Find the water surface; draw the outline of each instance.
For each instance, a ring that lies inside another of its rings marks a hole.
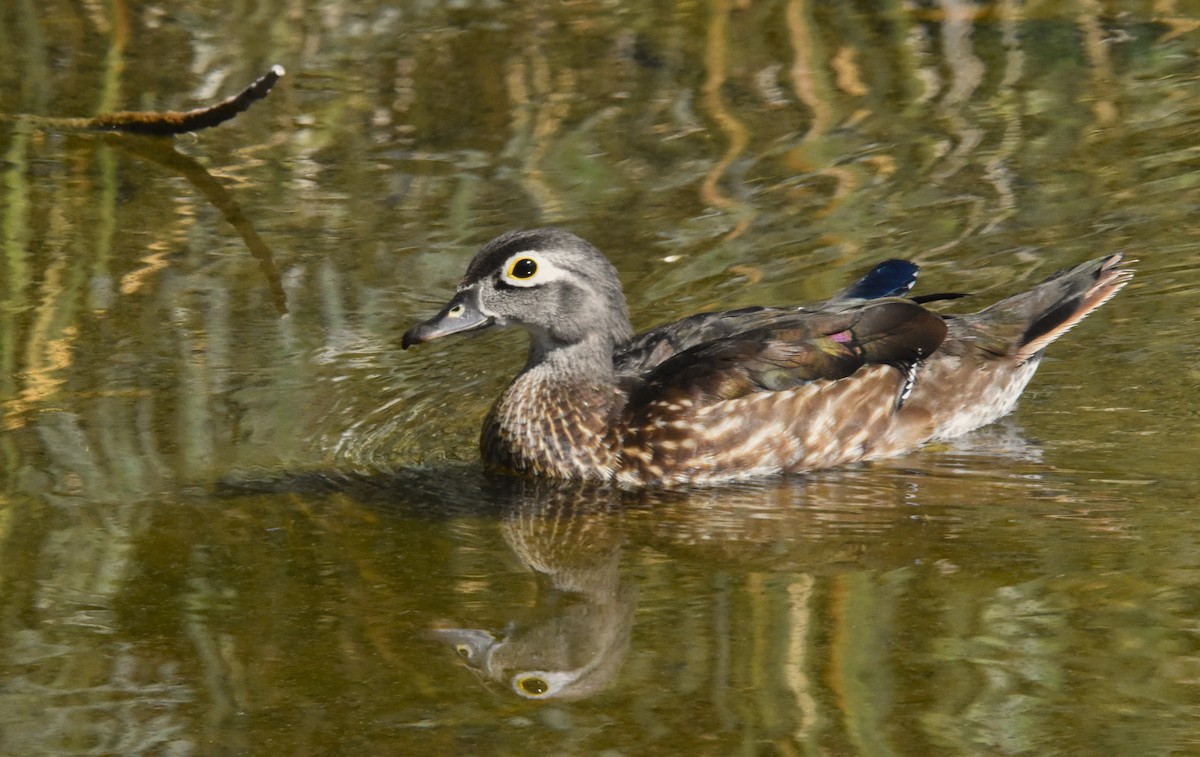
[[[1200,751],[1200,523],[1196,208],[1200,206],[1200,8],[1188,3],[621,2],[126,3],[7,3],[0,11],[0,686],[0,752],[8,754],[1180,754]],[[506,229],[561,224],[600,245],[620,268],[639,329],[702,309],[820,300],[889,256],[920,262],[922,291],[971,291],[952,308],[979,308],[1071,264],[1121,250],[1140,260],[1135,283],[1052,348],[1015,415],[962,440],[883,463],[707,491],[626,493],[489,478],[477,464],[476,433],[490,402],[523,362],[524,336],[503,332],[399,351],[400,334],[441,306],[477,246]],[[269,97],[224,126],[171,140],[81,134],[46,120],[124,109],[190,109],[231,95],[279,62],[289,73]]]

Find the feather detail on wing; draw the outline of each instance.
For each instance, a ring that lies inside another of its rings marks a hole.
[[[866,364],[893,364],[902,370],[935,352],[945,336],[946,326],[940,317],[907,300],[881,300],[841,313],[791,313],[789,318],[779,318],[770,328],[758,328],[695,346],[663,361],[643,375],[631,390],[631,407],[671,397],[685,398],[699,406],[763,391],[783,391],[817,380],[834,380],[849,377]]]

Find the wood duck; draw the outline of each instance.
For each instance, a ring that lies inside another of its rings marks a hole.
[[[488,465],[516,474],[611,482],[630,487],[706,484],[815,469],[903,454],[927,442],[959,436],[1008,414],[1034,373],[1047,346],[1120,290],[1134,275],[1117,253],[1061,271],[1040,284],[971,315],[938,315],[922,304],[940,296],[906,298],[918,268],[907,261],[888,261],[832,300],[809,307],[760,307],[697,314],[634,336],[617,270],[593,245],[565,230],[550,228],[506,233],[486,244],[473,258],[451,301],[435,317],[410,329],[403,337],[403,348],[453,334],[506,325],[523,326],[532,338],[527,364],[497,400],[483,424],[480,449]]]

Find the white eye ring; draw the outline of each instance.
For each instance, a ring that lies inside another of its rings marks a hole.
[[[501,281],[506,284],[517,287],[533,287],[552,281],[567,278],[564,270],[558,267],[545,258],[534,253],[527,251],[514,254],[507,259],[501,269]]]

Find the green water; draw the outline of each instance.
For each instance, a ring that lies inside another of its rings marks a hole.
[[[1200,5],[1189,3],[624,2],[113,2],[9,2],[0,7],[0,681],[0,754],[1166,755],[1200,753],[1200,446],[1199,395]],[[921,263],[920,291],[971,291],[952,307],[978,308],[1076,262],[1121,250],[1140,260],[1136,280],[1053,347],[1015,415],[960,441],[878,464],[710,491],[629,493],[494,480],[478,467],[475,435],[490,402],[523,361],[524,336],[501,332],[400,351],[400,335],[444,303],[475,248],[504,229],[561,224],[600,245],[621,270],[638,328],[704,309],[820,300],[889,256]],[[125,109],[191,109],[232,95],[278,62],[289,71],[272,94],[226,125],[170,141],[77,133],[37,120]]]

